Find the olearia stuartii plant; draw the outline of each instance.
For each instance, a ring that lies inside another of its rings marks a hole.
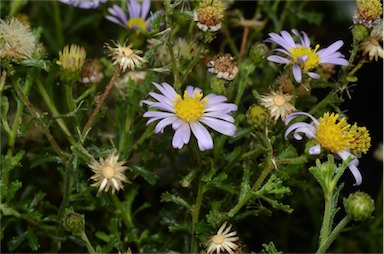
[[[367,162],[380,137],[369,119],[382,115],[375,112],[364,117],[343,104],[349,100],[365,100],[365,108],[373,100],[357,93],[362,85],[365,91],[378,95],[376,83],[367,85],[361,72],[381,63],[383,57],[382,4],[379,0],[357,0],[346,24],[328,27],[317,1],[293,1],[167,0],[156,1],[146,0],[61,0],[57,1],[10,1],[0,4],[0,60],[1,168],[0,187],[1,247],[4,252],[91,253],[153,253],[166,252],[218,254],[222,253],[351,252],[351,240],[358,252],[382,252],[382,187],[381,171]],[[340,11],[333,2],[320,2],[336,13]],[[352,36],[341,37],[350,31]]]

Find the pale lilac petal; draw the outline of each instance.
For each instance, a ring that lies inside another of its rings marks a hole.
[[[348,164],[348,167],[353,175],[355,179],[356,183],[353,185],[360,185],[362,181],[362,177],[360,172],[357,167],[359,164],[359,163],[358,159],[354,156],[347,150],[344,151],[336,153],[341,157],[343,161],[347,160],[350,156],[356,158]]]
[[[190,123],[190,126],[192,131],[198,142],[199,149],[202,151],[203,151],[214,148],[213,147],[213,142],[212,138],[207,130],[203,125],[198,122],[192,122],[194,123]]]
[[[268,55],[267,60],[278,63],[283,64],[287,64],[291,62],[292,61],[288,59],[280,56],[274,55],[270,55],[272,56],[269,56]]]
[[[223,113],[228,113],[232,111],[236,111],[238,109],[237,105],[236,105],[232,103],[219,103],[214,105],[206,106],[205,110],[206,112],[215,111],[219,111]]]
[[[179,128],[181,125],[185,124],[185,122],[178,118],[172,123],[172,128],[175,130]]]
[[[227,98],[225,96],[219,95],[217,95],[212,93],[207,95],[202,99],[205,100],[203,99],[208,99],[207,101],[207,105],[217,104],[218,103],[227,101]]]
[[[325,57],[334,53],[342,47],[344,43],[343,42],[342,40],[338,40],[326,48],[323,49],[318,51],[317,53],[322,56]]]
[[[316,131],[315,127],[307,123],[301,122],[297,122],[299,123],[295,123],[288,127],[284,136],[286,140],[287,138],[287,137],[293,130],[294,132],[294,138],[297,140],[301,140],[302,138],[300,134],[300,133],[304,133],[307,137],[307,138],[311,138],[315,137]]]
[[[316,79],[320,78],[320,75],[316,73],[312,72],[307,72],[306,74],[310,76],[311,78]]]
[[[109,16],[109,15],[105,17],[106,19],[110,21],[123,27],[124,28],[126,27],[126,23],[124,23],[121,21],[112,16]]]
[[[175,133],[172,140],[172,145],[174,148],[181,149],[184,145],[185,144],[189,142],[190,136],[190,129],[188,125],[189,124],[184,124],[179,127],[179,128],[175,130]]]
[[[217,112],[213,111],[215,112],[210,112],[204,113],[203,117],[211,117],[221,119],[226,121],[231,122],[233,123],[235,120],[232,116],[226,113],[218,112]]]
[[[285,41],[289,46],[290,47],[286,49],[292,48],[296,46],[296,44],[292,37],[287,31],[283,30],[284,31],[280,31],[282,32],[280,33]]]
[[[172,101],[176,98],[177,94],[173,87],[168,84],[164,82],[160,85],[158,83],[154,82],[151,83],[165,96],[170,100]]]
[[[151,92],[148,94],[157,100],[161,103],[166,105],[172,108],[173,108],[174,104],[172,100],[171,100],[165,96],[163,95]]]
[[[159,132],[163,133],[164,132],[164,128],[169,125],[173,123],[177,117],[178,116],[172,116],[174,117],[169,117],[165,118],[160,121],[159,122],[156,126],[154,131],[156,132],[154,133],[159,133]]]
[[[175,107],[170,106],[167,104],[159,102],[151,102],[151,104],[149,104],[150,109],[151,108],[155,108],[166,111],[170,112],[175,113],[174,108]],[[143,101],[142,101],[142,102],[146,103]]]
[[[316,118],[309,114],[305,112],[294,112],[287,116],[285,120],[285,124],[288,125],[290,121],[294,119],[295,118],[302,116],[306,116],[310,118],[314,123],[318,123],[318,120]]]
[[[207,117],[202,117],[201,116],[200,121],[216,131],[225,135],[232,136],[234,135],[236,131],[236,127],[234,124],[221,120],[213,118]]]
[[[314,155],[319,155],[321,151],[321,147],[320,144],[316,144],[318,145],[312,146],[309,150],[309,154]]]
[[[296,82],[300,83],[302,79],[302,75],[301,70],[299,65],[296,64],[292,66],[294,67],[292,68],[294,77],[296,81]]]
[[[134,0],[128,0],[127,4],[128,8],[129,16],[130,20],[132,18],[140,18],[140,16],[141,6],[138,1]]]
[[[144,21],[145,20],[149,12],[150,7],[151,3],[151,0],[143,0],[142,4],[141,17]]]
[[[162,118],[174,116],[176,115],[173,113],[164,112],[156,111],[148,111],[142,115],[145,117],[151,117]]]

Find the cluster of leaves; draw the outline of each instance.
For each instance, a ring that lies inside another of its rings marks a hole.
[[[314,158],[305,154],[305,143],[295,147],[282,137],[286,127],[280,119],[275,124],[271,119],[264,130],[248,124],[246,113],[250,105],[259,103],[260,95],[277,89],[290,70],[280,69],[263,58],[256,60],[249,55],[252,48],[262,43],[270,31],[278,32],[284,27],[298,28],[302,24],[319,26],[323,14],[309,10],[307,1],[262,1],[234,3],[228,7],[222,32],[214,34],[197,30],[191,11],[200,1],[190,1],[191,10],[180,9],[182,0],[170,1],[152,2],[152,8],[165,8],[164,14],[151,22],[152,31],[128,31],[104,19],[109,2],[95,10],[82,10],[53,1],[48,3],[30,1],[19,6],[19,11],[27,13],[34,32],[46,50],[45,58],[18,61],[2,60],[1,66],[6,77],[2,78],[1,105],[2,134],[1,149],[5,151],[1,158],[1,227],[2,251],[85,252],[86,243],[65,230],[62,223],[69,208],[85,217],[85,231],[96,252],[103,253],[131,250],[135,252],[164,252],[169,251],[190,252],[205,249],[207,242],[224,221],[235,224],[245,251],[257,250],[263,253],[280,253],[278,249],[297,251],[315,251],[321,220],[321,188],[314,188],[316,182],[307,171],[307,167],[314,164]],[[214,149],[204,152],[197,151],[194,139],[182,151],[171,148],[172,131],[169,127],[163,134],[154,135],[154,124],[146,126],[146,120],[142,116],[146,109],[140,103],[153,88],[151,82],[167,82],[182,90],[188,85],[198,86],[207,94],[212,91],[213,75],[207,72],[207,60],[219,53],[229,52],[235,56],[239,70],[237,78],[225,84],[225,95],[240,108],[234,115],[237,131],[233,138],[213,133]],[[85,136],[81,131],[116,67],[104,56],[102,45],[112,39],[132,42],[135,48],[142,48],[147,62],[141,69],[147,74],[140,83],[128,78],[123,87],[116,87],[102,106],[89,133]],[[58,51],[71,42],[86,47],[88,57],[99,58],[104,67],[104,79],[98,84],[84,85],[77,83],[71,85],[72,97],[68,99],[68,87],[60,78],[60,69],[57,65]],[[328,75],[307,84],[313,92],[296,98],[296,108],[302,111],[341,111],[339,107],[344,100],[344,91],[354,79],[347,77],[346,70],[341,70],[333,83]],[[96,196],[97,189],[90,186],[90,172],[88,165],[92,159],[104,158],[116,149],[130,169],[127,175],[131,183],[125,185],[124,190],[114,195],[106,193]],[[183,36],[191,50],[189,56],[181,58],[181,52],[174,52],[176,58],[165,64],[160,61],[157,53],[161,44],[144,51],[150,38],[161,39],[164,34],[167,39],[162,42],[170,52],[176,39]],[[252,15],[252,20],[261,19],[263,25],[250,32],[241,56],[239,49],[244,31],[233,24],[232,19],[241,19],[243,15]],[[13,87],[21,85],[39,114],[38,120],[29,110]],[[67,161],[62,159],[41,130],[41,123],[50,130]],[[298,238],[303,249],[295,249],[290,243],[289,233]],[[303,211],[312,215],[296,222],[290,221],[295,212],[299,219]],[[14,4],[3,4],[2,13],[13,13]],[[311,167],[310,171],[318,180],[319,176]],[[248,4],[254,9],[248,14]],[[341,187],[333,198],[337,200]]]

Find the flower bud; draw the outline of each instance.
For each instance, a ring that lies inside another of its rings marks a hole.
[[[85,222],[84,215],[74,212],[73,210],[67,209],[65,212],[65,214],[63,220],[63,225],[66,230],[70,232],[74,235],[77,236],[81,235],[82,231],[83,233],[85,229]]]
[[[255,105],[250,106],[246,114],[247,120],[248,123],[259,130],[264,130],[266,126],[267,127],[269,123],[270,117],[268,110],[264,107],[259,105],[253,104]]]
[[[355,41],[360,42],[365,41],[368,37],[368,32],[365,26],[360,24],[356,24],[358,25],[353,26],[352,30],[352,34]]]
[[[367,194],[359,191],[354,193],[350,194],[348,198],[344,198],[344,206],[347,214],[352,217],[355,221],[362,221],[367,219],[371,217],[371,215],[375,208],[373,199]]]
[[[255,44],[251,47],[249,56],[252,62],[256,65],[260,64],[263,60],[264,56],[268,50],[267,46],[265,44],[261,44],[257,43],[258,44]]]
[[[228,82],[226,80],[219,78],[218,79],[215,75],[211,80],[211,87],[213,92],[220,95],[225,95],[226,93],[226,85],[224,85]]]

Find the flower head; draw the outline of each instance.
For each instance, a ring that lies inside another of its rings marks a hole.
[[[124,72],[127,68],[128,68],[134,71],[135,67],[139,67],[142,66],[140,65],[146,61],[141,57],[138,55],[143,53],[142,50],[138,50],[132,49],[132,44],[126,46],[126,42],[122,45],[114,41],[113,42],[116,46],[113,48],[108,44],[106,42],[105,47],[109,52],[109,56],[110,56],[113,62],[113,64],[117,64],[121,66]]]
[[[16,18],[12,17],[12,18],[6,20],[0,19],[0,59],[4,58],[19,59],[26,59],[31,58],[33,53],[36,48],[36,41],[29,26],[24,25]]]
[[[378,24],[380,25],[375,26],[372,30],[368,39],[360,44],[359,49],[362,51],[363,55],[368,55],[370,60],[375,59],[375,61],[378,61],[378,57],[383,58],[383,48],[380,42],[382,43],[383,41],[383,36],[382,23]]]
[[[127,8],[129,15],[129,19],[122,8],[117,5],[113,5],[111,8],[107,8],[110,15],[106,15],[106,19],[119,25],[127,29],[136,31],[136,28],[139,27],[144,30],[151,31],[150,21],[156,18],[159,12],[153,13],[148,19],[147,17],[149,13],[151,2],[151,0],[143,0],[141,4],[136,0],[127,0]]]
[[[236,231],[230,232],[232,225],[229,225],[226,229],[227,223],[226,221],[220,228],[216,234],[209,241],[209,245],[207,250],[207,254],[210,254],[216,252],[216,254],[218,254],[222,252],[233,254],[239,247],[235,242],[240,239],[239,238]]]
[[[346,213],[350,216],[356,221],[362,221],[370,218],[372,214],[375,209],[375,205],[374,201],[367,193],[358,191],[354,193],[351,193],[346,199],[345,197],[343,201]]]
[[[272,118],[273,116],[275,122],[281,117],[282,120],[285,120],[286,116],[295,111],[296,111],[296,109],[290,102],[291,98],[292,100],[292,95],[282,93],[281,91],[275,92],[276,91],[272,91],[267,95],[261,96],[261,105],[267,108]]]
[[[356,12],[353,16],[353,23],[356,24],[362,24],[368,28],[370,28],[374,25],[377,25],[381,20],[381,16],[383,12],[383,9],[382,4],[380,0],[356,0],[357,8]]]
[[[292,64],[294,78],[299,84],[302,79],[302,71],[312,78],[318,79],[320,75],[311,71],[322,64],[348,65],[348,62],[341,53],[337,51],[343,45],[343,41],[340,40],[335,42],[328,47],[320,50],[318,50],[320,46],[316,45],[314,49],[311,49],[309,37],[305,32],[301,32],[302,36],[300,34],[295,28],[291,32],[300,39],[300,42],[296,43],[293,38],[288,32],[284,30],[280,32],[281,36],[275,33],[269,33],[269,38],[265,41],[280,45],[284,49],[276,49],[274,50],[285,55],[284,57],[279,55],[272,55],[267,58],[270,61],[282,64]]]
[[[60,51],[59,54],[59,59],[56,63],[61,66],[62,69],[69,72],[76,72],[82,70],[82,69],[84,65],[86,56],[86,52],[84,48],[75,44],[70,44],[72,45],[66,45],[61,53]]]
[[[221,78],[229,81],[233,80],[238,72],[238,68],[236,62],[235,62],[233,57],[229,54],[217,54],[208,64],[208,71],[215,74],[217,78]]]
[[[88,165],[92,170],[95,174],[90,178],[95,181],[91,186],[99,187],[98,192],[99,193],[104,190],[106,193],[111,187],[113,195],[117,191],[124,188],[122,182],[129,182],[127,178],[123,172],[129,168],[124,166],[125,161],[118,162],[120,156],[112,152],[106,159],[100,158],[99,162],[95,160],[90,164]]]
[[[217,31],[221,29],[222,21],[224,17],[225,6],[224,5],[220,0],[201,0],[198,7],[193,13],[194,17],[194,21],[196,21],[199,29],[205,32],[208,30],[212,32]]]
[[[60,2],[65,4],[72,5],[72,6],[84,9],[94,9],[98,7],[100,3],[104,3],[108,1],[106,0],[59,0]]]
[[[163,132],[166,126],[171,125],[175,132],[172,142],[172,147],[180,149],[190,141],[191,130],[198,142],[199,149],[202,151],[213,148],[213,141],[208,131],[203,124],[225,135],[232,136],[235,134],[236,128],[233,123],[234,119],[230,114],[231,111],[237,111],[237,105],[230,103],[224,103],[228,100],[225,96],[221,96],[214,94],[209,94],[204,97],[201,89],[196,87],[188,86],[184,92],[183,96],[177,94],[173,87],[166,83],[159,84],[152,82],[161,93],[159,94],[151,92],[150,95],[158,101],[155,102],[144,100],[143,103],[148,104],[151,108],[155,108],[162,111],[149,111],[144,114],[144,117],[150,117],[147,124],[158,120],[162,120],[155,127],[155,133]]]
[[[308,116],[312,121],[312,123],[298,122],[289,126],[285,133],[285,139],[294,130],[294,137],[297,141],[302,139],[300,133],[304,133],[307,138],[312,138],[316,140],[317,144],[311,147],[309,151],[310,155],[316,155],[320,154],[322,148],[336,154],[344,161],[350,157],[354,158],[349,164],[348,166],[356,181],[356,185],[360,185],[362,181],[361,175],[357,167],[359,162],[355,154],[365,153],[370,146],[370,139],[367,129],[354,126],[350,126],[344,118],[339,119],[339,115],[333,113],[331,114],[327,112],[318,120],[311,115],[303,112],[298,112],[290,114],[286,119],[285,122],[287,126],[294,118],[301,116]]]

